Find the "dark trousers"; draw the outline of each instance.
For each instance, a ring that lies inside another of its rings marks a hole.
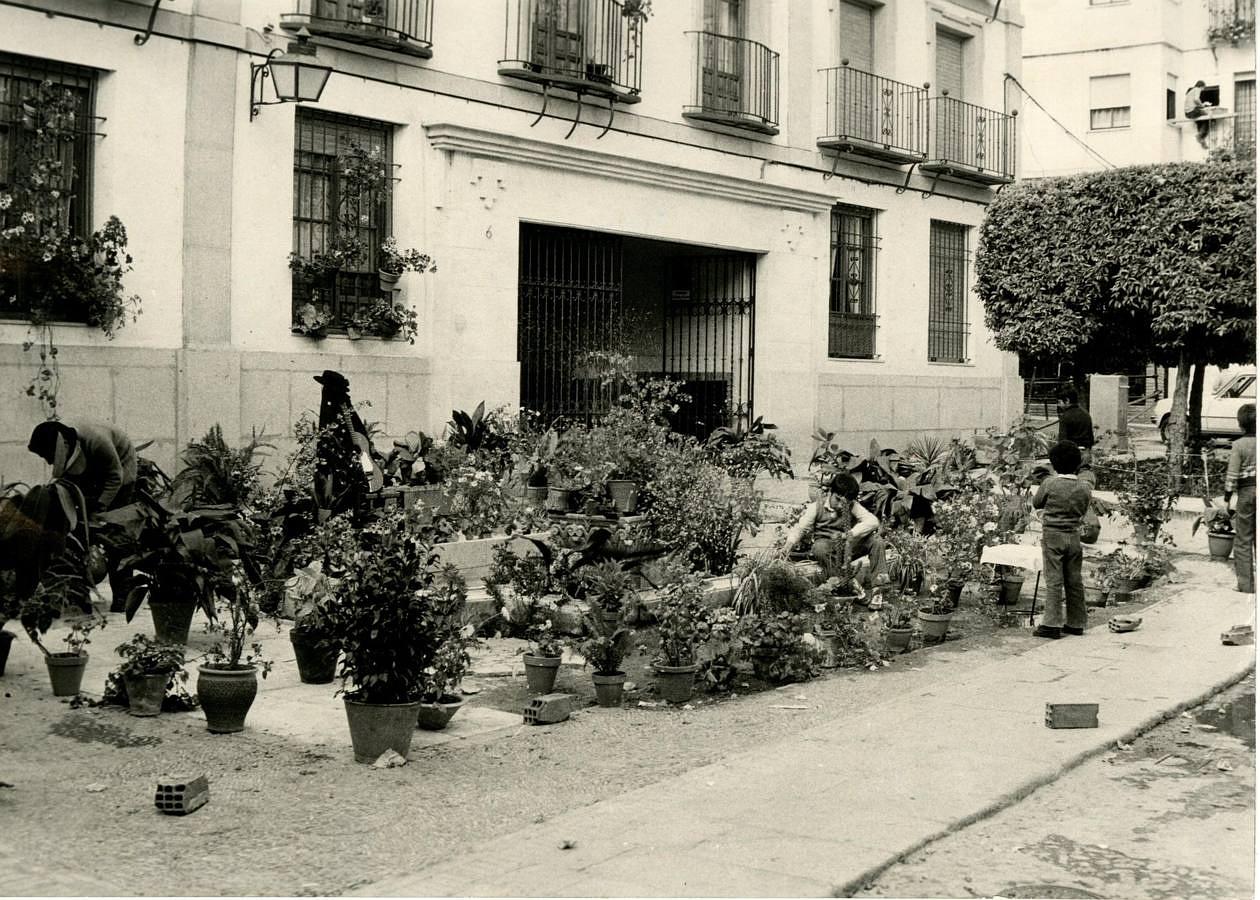
[[[1233,548],[1237,590],[1247,593],[1255,593],[1254,570],[1254,558],[1256,539],[1256,487],[1253,483],[1248,485],[1240,485],[1237,490],[1234,522],[1236,534]]]
[[[1083,555],[1079,531],[1042,530],[1043,567],[1046,589],[1046,596],[1042,624],[1049,627],[1060,627],[1066,625],[1083,629],[1087,623],[1087,617],[1082,570]]]
[[[851,560],[856,561],[863,557],[869,557],[869,567],[864,587],[869,588],[874,584],[876,576],[885,572],[885,544],[877,531],[855,540],[849,537]],[[820,538],[814,541],[811,548],[811,555],[822,565],[825,577],[835,576],[835,563],[839,558],[836,539]]]

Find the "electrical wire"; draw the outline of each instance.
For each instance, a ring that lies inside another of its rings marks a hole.
[[[1032,95],[1026,89],[1017,78],[1009,73],[1005,73],[1005,78],[1014,83],[1021,92],[1025,96],[1067,135],[1089,153],[1109,168],[1116,168],[1118,167],[1096,151],[1087,143],[1061,122]]]

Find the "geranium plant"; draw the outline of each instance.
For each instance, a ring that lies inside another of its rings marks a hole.
[[[532,626],[528,630],[529,647],[525,652],[535,657],[560,657],[563,653],[563,642],[557,633],[551,620],[547,619],[542,623]]]
[[[400,275],[407,270],[421,273],[436,271],[436,266],[431,257],[413,248],[404,250],[400,249],[395,238],[391,236],[383,241],[380,246],[378,267],[381,271],[391,275]]]

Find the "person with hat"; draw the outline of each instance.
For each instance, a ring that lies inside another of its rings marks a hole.
[[[339,513],[359,508],[364,494],[371,489],[379,489],[382,476],[374,455],[366,426],[354,408],[350,398],[348,378],[333,369],[313,377],[322,387],[318,424],[319,434],[317,442],[314,491],[320,522]]]
[[[70,482],[82,492],[87,512],[93,515],[130,504],[137,479],[138,461],[131,439],[125,432],[113,425],[90,420],[77,420],[74,425],[58,421],[43,421],[32,430],[27,447],[52,467],[54,478]],[[106,540],[103,544],[112,597],[111,610],[122,611],[131,583],[130,574],[120,565],[126,551]],[[81,595],[75,598],[85,609],[89,605],[85,587]]]

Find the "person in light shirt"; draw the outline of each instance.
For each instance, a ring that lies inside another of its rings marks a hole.
[[[878,576],[884,572],[884,545],[879,533],[879,520],[858,502],[859,485],[854,477],[846,473],[838,473],[832,477],[822,495],[815,501],[808,505],[786,535],[784,553],[789,552],[803,541],[807,541],[812,557],[822,564],[827,578],[837,574],[834,570],[840,540],[848,541],[851,561],[858,561],[865,557],[863,586],[869,590]],[[848,508],[847,523],[841,511]]]

